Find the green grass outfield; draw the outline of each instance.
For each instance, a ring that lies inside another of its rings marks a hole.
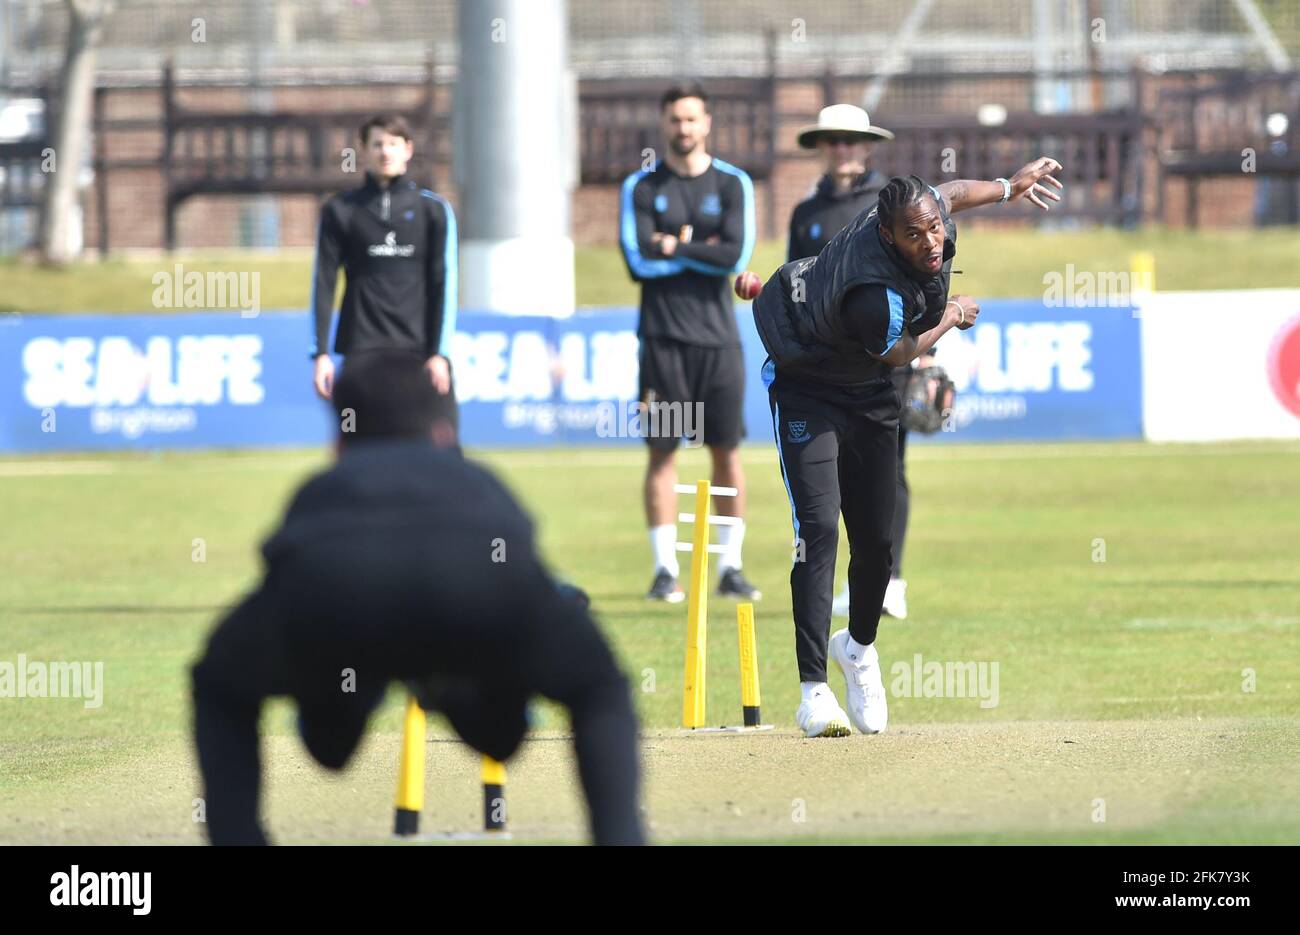
[[[1153,228],[1136,231],[1097,229],[1068,232],[962,227],[956,268],[963,270],[952,288],[979,298],[1036,296],[1043,293],[1045,271],[1064,274],[1069,263],[1080,273],[1126,272],[1135,251],[1151,251],[1155,256],[1157,288],[1172,290],[1300,287],[1300,228],[1224,231],[1194,231]],[[103,263],[77,263],[65,269],[46,269],[20,260],[0,260],[0,313],[80,312],[136,312],[154,309],[152,276],[182,262],[186,271],[259,272],[259,304],[262,309],[305,308],[309,298],[312,257],[306,249],[269,251],[181,252],[172,257],[163,255],[115,257]],[[616,246],[579,246],[575,260],[576,293],[579,306],[635,305],[638,297]],[[761,242],[749,267],[765,278],[784,261],[785,242]]]
[[[1167,446],[1127,444],[914,446],[909,456],[914,508],[906,559],[912,619],[884,622],[878,643],[890,688],[893,663],[926,660],[999,664],[998,704],[985,709],[973,698],[893,696],[888,734],[806,742],[792,732],[797,696],[788,589],[790,514],[771,448],[745,449],[751,492],[745,569],[767,594],[756,607],[764,714],[778,732],[741,738],[679,734],[685,609],[645,603],[650,569],[638,494],[643,453],[635,447],[491,452],[486,459],[530,507],[552,566],[591,592],[599,619],[630,677],[644,724],[648,820],[656,840],[1178,842],[1300,841],[1300,573],[1294,533],[1300,525],[1296,443]],[[289,492],[327,459],[323,451],[0,458],[0,659],[104,661],[103,707],[88,711],[78,699],[0,699],[0,842],[198,841],[191,804],[199,792],[187,732],[186,670],[217,615],[257,578],[257,544],[276,524]],[[392,694],[352,771],[327,777],[306,759],[282,704],[267,712],[268,821],[277,838],[288,841],[384,841],[390,819],[401,698]],[[582,840],[582,821],[561,713],[544,707],[538,735],[511,770],[511,816],[520,840]],[[472,760],[440,731],[431,742],[428,823],[473,828],[478,794]],[[733,605],[711,602],[708,710],[714,723],[735,723],[740,714]],[[681,479],[700,476],[704,458],[688,451]],[[193,539],[206,542],[206,562],[192,562]]]

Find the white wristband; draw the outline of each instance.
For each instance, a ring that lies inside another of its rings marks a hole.
[[[1006,203],[1010,198],[1012,191],[1012,187],[1010,181],[1006,178],[1000,177],[994,180],[1002,185],[1003,189],[1003,194],[999,203],[1002,204]]]
[[[965,324],[965,315],[964,308],[958,301],[949,299],[947,303],[949,305],[957,305],[959,312],[959,324]]]

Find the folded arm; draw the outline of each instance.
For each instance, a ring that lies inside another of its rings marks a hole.
[[[641,172],[627,178],[622,188],[620,204],[620,245],[628,270],[635,281],[668,277],[681,274],[686,268],[685,262],[678,258],[653,257],[659,251],[655,239],[655,221],[653,211],[654,194]]]
[[[690,269],[710,275],[726,275],[743,270],[752,255],[754,236],[754,211],[752,186],[747,177],[732,176],[722,195],[722,224],[718,235],[704,242],[678,243],[674,254],[683,260]]]

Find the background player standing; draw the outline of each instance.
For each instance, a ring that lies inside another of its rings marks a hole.
[[[399,116],[375,116],[362,125],[359,133],[366,176],[359,188],[333,196],[322,209],[312,290],[314,386],[321,398],[330,399],[336,371],[328,347],[338,270],[341,264],[347,278],[333,351],[347,358],[372,351],[405,350],[423,354],[432,384],[442,394],[452,390],[449,350],[457,311],[457,237],[455,217],[449,202],[405,175],[415,149],[408,123]]]
[[[787,262],[817,255],[830,239],[864,211],[871,208],[888,179],[870,166],[871,154],[878,140],[894,140],[893,132],[871,124],[867,111],[853,105],[837,104],[821,109],[816,124],[804,128],[797,137],[798,145],[805,149],[815,149],[821,158],[823,171],[812,194],[794,208],[790,219]]]
[[[1061,187],[1051,175],[1061,164],[1044,156],[1005,180],[948,182],[935,189],[914,176],[890,179],[874,208],[843,229],[816,257],[785,264],[771,277],[754,303],[755,322],[769,356],[763,367],[782,472],[789,497],[796,539],[802,547],[790,573],[801,695],[796,718],[806,736],[846,736],[850,723],[864,734],[885,730],[887,704],[875,642],[883,598],[890,574],[900,400],[890,380],[890,371],[927,352],[950,328],[971,328],[980,309],[970,297],[947,294],[958,229],[950,214],[981,205],[1024,198],[1043,208],[1060,197],[1046,186]],[[841,509],[849,536],[850,626],[828,637]],[[828,650],[845,673],[847,716],[825,683]]]
[[[762,595],[741,573],[746,485],[737,447],[745,434],[743,419],[744,363],[728,276],[746,267],[756,238],[752,182],[744,171],[709,155],[704,145],[711,128],[707,94],[697,83],[670,88],[661,98],[661,127],[669,145],[664,159],[624,180],[620,206],[620,243],[631,277],[642,284],[638,333],[640,340],[640,399],[649,406],[678,404],[702,416],[702,438],[712,457],[712,484],[737,488],[738,496],[715,498],[714,513],[742,519],[737,525],[720,527],[719,593],[752,600]],[[674,602],[683,600],[676,554],[676,456],[681,427],[671,432],[646,432],[649,459],[644,485],[644,502],[655,567],[649,598]]]

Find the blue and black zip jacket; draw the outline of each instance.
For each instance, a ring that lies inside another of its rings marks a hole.
[[[457,310],[457,237],[455,216],[447,200],[402,175],[384,187],[369,173],[361,187],[333,196],[322,209],[312,290],[314,332],[310,355],[327,353],[338,269],[343,266],[346,283],[333,350],[340,354],[383,349],[415,350],[428,356],[449,354]]]
[[[747,173],[715,157],[706,171],[695,177],[679,176],[662,161],[627,178],[622,187],[620,209],[620,245],[631,276],[642,285],[638,333],[641,337],[670,339],[698,346],[733,347],[740,345],[729,276],[746,268],[756,242],[753,185]],[[651,239],[655,232],[673,235],[680,241],[673,256],[665,258]]]
[[[876,203],[880,192],[889,179],[875,170],[869,170],[857,178],[846,192],[837,192],[832,178],[827,174],[821,177],[813,194],[795,207],[792,213],[789,230],[787,262],[817,255],[836,234]]]

